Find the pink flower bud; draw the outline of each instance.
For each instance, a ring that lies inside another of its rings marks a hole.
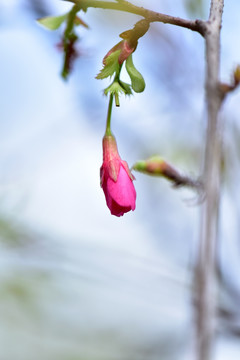
[[[117,147],[116,141],[113,135],[105,135],[103,139],[103,163],[100,170],[101,183],[105,196],[107,205],[110,210],[112,215],[118,216],[118,217],[131,210],[135,210],[136,192],[133,183],[134,178],[129,169],[127,163],[120,158]]]
[[[103,60],[103,64],[105,65],[106,63],[105,61],[108,56],[114,52],[118,50],[122,50],[121,51],[118,58],[118,63],[121,64],[135,51],[136,47],[136,46],[134,47],[130,46],[129,42],[126,40],[122,40],[111,49],[108,52],[105,56]]]

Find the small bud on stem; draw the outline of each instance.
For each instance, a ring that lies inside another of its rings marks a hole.
[[[173,183],[174,187],[189,187],[198,189],[202,188],[202,184],[199,180],[195,180],[181,174],[167,162],[158,156],[154,156],[146,160],[139,161],[134,164],[132,168],[137,171],[150,175],[155,176],[160,176],[165,178],[169,180]]]

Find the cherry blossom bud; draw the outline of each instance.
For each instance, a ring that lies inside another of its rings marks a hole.
[[[113,135],[105,135],[103,139],[103,163],[100,170],[101,183],[105,196],[107,205],[110,210],[112,215],[118,216],[118,217],[131,210],[135,210],[136,192],[133,183],[134,177],[131,173],[126,162],[121,159],[118,152],[116,141]]]

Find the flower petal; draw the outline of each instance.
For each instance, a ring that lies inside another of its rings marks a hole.
[[[107,190],[108,194],[119,206],[128,208],[129,207],[133,210],[135,209],[136,193],[134,186],[131,179],[123,166],[121,164],[120,168],[117,181],[115,182],[110,178],[108,178],[107,183]]]
[[[109,207],[112,215],[118,216],[119,217],[124,215],[124,213],[129,212],[131,210],[131,206],[125,207],[121,206],[113,200],[111,200],[111,207]]]
[[[107,165],[108,169],[108,174],[111,179],[115,182],[117,181],[119,173],[120,167],[120,160],[117,158],[113,158],[115,159],[110,160]]]

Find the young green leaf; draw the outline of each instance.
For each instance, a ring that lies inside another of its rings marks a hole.
[[[131,55],[127,58],[126,63],[126,69],[131,79],[132,87],[133,90],[138,93],[143,92],[145,88],[145,82],[143,77],[140,73],[135,67],[132,60],[132,55]]]
[[[132,94],[131,87],[130,85],[117,79],[118,80],[114,80],[104,91],[104,93],[106,96],[109,92],[109,94],[114,96],[116,106],[120,106],[119,98],[120,94],[124,93],[126,95],[130,95]]]
[[[37,20],[38,23],[43,26],[49,30],[55,30],[59,28],[60,26],[65,20],[68,14],[63,14],[65,15],[57,16],[49,16],[41,18]]]
[[[121,50],[117,50],[109,55],[105,60],[105,64],[103,68],[100,72],[96,77],[96,79],[103,79],[113,75],[114,73],[119,71],[119,67],[118,58],[120,54]]]
[[[74,24],[77,26],[81,25],[86,28],[89,29],[89,27],[80,17],[76,15],[74,20]]]
[[[125,93],[124,88],[120,85],[118,81],[115,81],[109,85],[105,90],[104,88],[104,94],[107,95],[108,93],[111,94],[115,95],[116,94],[120,95],[121,93]]]
[[[131,85],[128,84],[120,80],[119,79],[119,83],[124,90],[125,95],[132,95]]]

